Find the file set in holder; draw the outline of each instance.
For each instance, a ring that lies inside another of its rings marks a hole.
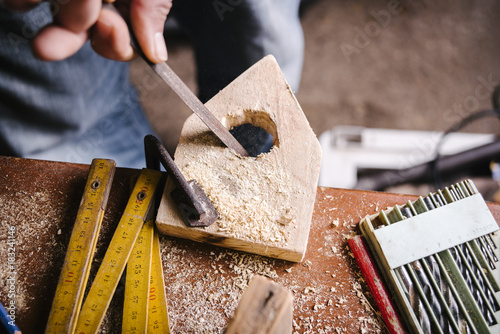
[[[412,333],[500,333],[500,251],[498,247],[500,242],[499,227],[472,181],[467,180],[400,206],[396,206],[364,218],[360,224],[361,230],[368,243],[407,328]]]

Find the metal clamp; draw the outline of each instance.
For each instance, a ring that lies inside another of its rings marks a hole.
[[[151,169],[160,170],[160,163],[161,163],[175,184],[175,188],[170,194],[174,202],[179,210],[186,225],[190,227],[205,227],[209,226],[218,219],[219,215],[215,208],[203,190],[199,185],[196,180],[187,181],[179,169],[174,162],[172,158],[160,141],[154,135],[147,135],[144,139],[146,162],[147,168]]]

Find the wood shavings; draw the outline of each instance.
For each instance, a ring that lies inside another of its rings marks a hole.
[[[314,293],[316,292],[315,288],[309,287],[307,287],[305,288],[303,293],[305,294]]]
[[[313,307],[313,311],[315,312],[319,312],[317,311],[322,310],[326,308],[326,305],[320,304],[315,304]]]
[[[276,245],[286,245],[290,234],[288,229],[296,226],[295,218],[296,215],[291,207],[291,195],[296,191],[291,177],[281,168],[276,168],[273,164],[269,163],[270,155],[261,155],[256,158],[241,158],[236,156],[229,150],[207,150],[185,161],[196,161],[181,168],[182,172],[188,180],[196,179],[214,205],[220,216],[217,222],[219,232],[239,238]],[[215,168],[220,159],[231,161],[238,158],[238,164],[229,164]],[[201,141],[205,144],[211,140],[208,135]],[[274,146],[273,150],[279,148]]]
[[[293,222],[294,222],[295,216],[292,214],[291,209],[287,209],[286,213],[279,218],[277,222],[282,225],[284,225],[286,226]]]
[[[254,255],[229,251],[215,252],[210,252],[210,263],[207,270],[200,271],[196,266],[190,267],[186,255],[190,250],[177,248],[174,242],[165,238],[161,238],[162,259],[166,281],[167,297],[169,301],[169,315],[172,333],[180,333],[175,329],[182,325],[182,328],[189,328],[190,332],[201,333],[222,333],[229,319],[238,305],[239,299],[254,275],[260,275],[275,280],[279,277],[274,268],[275,264],[274,260]],[[175,296],[175,298],[169,298],[169,294]],[[206,320],[201,323],[200,319]],[[199,274],[203,272],[203,277]]]
[[[340,304],[344,304],[347,300],[347,298],[345,297],[339,297],[338,299],[338,303]]]
[[[17,192],[8,197],[0,197],[0,206],[2,210],[0,222],[0,236],[8,236],[7,231],[11,226],[15,226],[15,245],[14,250],[16,267],[23,267],[30,266],[31,259],[33,255],[33,248],[38,252],[43,252],[42,247],[33,247],[40,234],[50,234],[46,227],[53,216],[61,213],[55,212],[51,209],[50,197],[42,192],[37,192],[30,195],[23,192]],[[24,292],[28,283],[26,277],[17,276],[15,281],[16,293],[16,308],[21,309],[28,307],[33,297]],[[7,300],[6,286],[8,271],[3,269],[0,273],[0,298]],[[41,270],[51,265],[52,254],[46,252],[44,256],[47,261],[43,263],[31,264],[31,267],[35,266]],[[7,260],[7,247],[0,247],[0,258]],[[51,243],[55,244],[55,239],[51,237]]]

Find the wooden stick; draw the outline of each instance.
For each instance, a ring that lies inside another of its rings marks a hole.
[[[261,276],[256,276],[253,277],[243,295],[231,321],[226,329],[225,334],[249,334],[253,333],[272,334],[283,334],[292,333],[293,309],[293,297],[290,291],[271,281]]]

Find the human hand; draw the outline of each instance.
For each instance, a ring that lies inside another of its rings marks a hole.
[[[69,0],[71,1],[54,2],[55,8],[54,23],[42,29],[32,41],[33,52],[40,59],[50,61],[65,59],[77,52],[90,37],[92,46],[96,52],[105,57],[116,60],[127,61],[134,57],[134,52],[130,44],[130,37],[126,21],[117,13],[103,7],[102,0]],[[167,58],[167,52],[163,34],[164,23],[172,5],[172,0],[117,0],[114,5],[124,17],[128,19],[142,50],[149,60],[155,63],[164,62]],[[14,10],[27,10],[36,5],[40,0],[3,0],[6,6]]]

